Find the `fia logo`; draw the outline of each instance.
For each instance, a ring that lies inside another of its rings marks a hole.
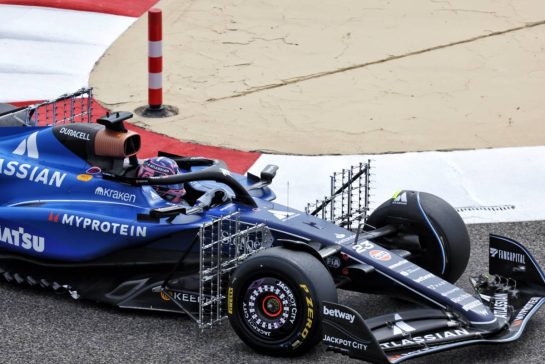
[[[29,158],[35,159],[39,159],[39,154],[37,146],[37,136],[38,132],[35,132],[21,142],[13,152],[13,154],[24,156],[25,154]]]

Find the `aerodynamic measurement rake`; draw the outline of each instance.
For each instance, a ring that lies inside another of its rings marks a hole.
[[[169,286],[168,283],[173,276],[168,276],[159,292],[172,299],[175,304],[189,316],[196,321],[201,329],[210,328],[215,324],[227,318],[227,307],[226,303],[228,283],[232,272],[246,259],[263,249],[271,247],[274,238],[265,224],[252,224],[240,222],[239,212],[219,217],[208,223],[203,224],[199,231],[198,237],[199,247],[199,306],[198,317],[189,311],[184,305],[173,298],[173,293],[182,292]]]
[[[201,329],[212,326],[217,322],[227,318],[227,307],[225,303],[227,295],[227,287],[231,274],[240,263],[260,250],[272,246],[272,236],[268,228],[263,224],[254,225],[240,222],[238,212],[224,217],[220,217],[209,223],[205,224],[201,227],[199,235],[200,241],[200,267],[199,312],[198,323]]]
[[[313,203],[306,204],[305,213],[316,216],[350,230],[354,229],[358,226],[360,222],[365,221],[369,210],[371,165],[371,161],[369,160],[365,163],[360,163],[342,171],[333,173],[330,177],[330,197],[326,196],[323,200],[317,200]]]
[[[82,88],[74,93],[66,94],[54,99],[37,104],[19,108],[0,114],[0,119],[4,117],[15,118],[20,125],[33,126],[48,126],[61,124],[82,123],[88,123],[92,122],[92,88]]]

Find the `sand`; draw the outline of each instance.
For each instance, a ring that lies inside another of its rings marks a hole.
[[[388,1],[291,1],[283,0],[243,1],[186,1],[164,0],[157,4],[164,11],[164,87],[166,103],[180,108],[179,116],[163,119],[135,118],[136,124],[181,140],[246,150],[295,154],[347,154],[543,145],[545,141],[545,110],[543,96],[545,81],[545,6],[542,1]],[[90,81],[100,102],[116,110],[133,110],[147,102],[147,19],[145,15],[115,42],[95,66]]]

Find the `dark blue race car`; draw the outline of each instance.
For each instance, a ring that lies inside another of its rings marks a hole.
[[[222,161],[157,153],[175,160],[182,172],[174,176],[138,178],[140,137],[123,126],[131,114],[119,112],[98,119],[96,123],[73,123],[86,107],[75,108],[73,95],[55,100],[69,106],[62,123],[41,127],[38,107],[19,108],[3,105],[0,109],[0,274],[7,280],[69,293],[73,298],[93,300],[124,308],[178,312],[193,317],[203,329],[227,317],[238,336],[255,350],[269,355],[290,356],[304,353],[321,340],[331,350],[375,363],[392,363],[434,352],[474,343],[503,343],[518,339],[531,317],[545,301],[545,274],[523,245],[505,237],[490,236],[490,273],[471,279],[476,292],[470,294],[452,284],[465,272],[471,246],[466,228],[458,213],[443,200],[428,193],[402,190],[356,225],[345,223],[353,217],[349,214],[335,223],[319,217],[320,206],[311,214],[273,203],[275,196],[269,187],[278,167],[268,165],[259,176],[234,174]],[[391,295],[419,303],[416,309],[365,319],[357,312],[337,303],[337,289]],[[152,186],[184,183],[187,193],[183,204],[172,204],[159,197]],[[52,110],[50,115],[59,116],[58,110]]]

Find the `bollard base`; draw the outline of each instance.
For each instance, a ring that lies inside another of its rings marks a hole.
[[[137,115],[148,118],[162,118],[169,117],[177,115],[179,111],[177,107],[169,105],[162,105],[159,108],[155,107],[151,107],[148,105],[142,106],[134,110]]]

